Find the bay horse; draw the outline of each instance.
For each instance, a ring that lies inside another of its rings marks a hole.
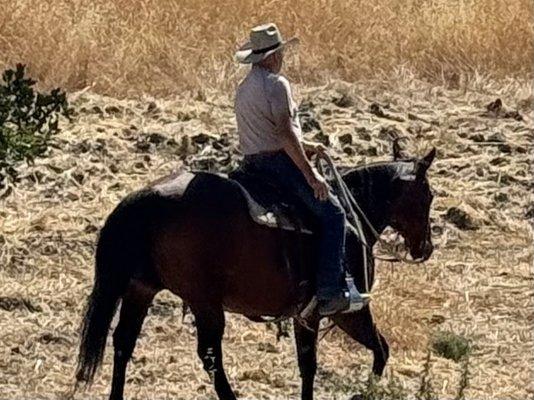
[[[224,310],[249,316],[283,316],[297,304],[298,285],[287,268],[283,247],[295,249],[298,238],[282,230],[253,223],[244,195],[235,182],[215,174],[201,173],[202,178],[192,180],[185,191],[161,190],[162,180],[126,197],[109,216],[100,233],[97,246],[94,286],[88,300],[82,325],[80,349],[76,377],[78,383],[90,384],[102,361],[109,329],[116,310],[121,301],[119,322],[113,334],[114,360],[110,400],[122,400],[127,364],[131,357],[144,320],[154,296],[163,289],[168,289],[188,304],[195,318],[198,342],[197,353],[213,382],[218,398],[224,400],[237,399],[223,369],[222,340],[225,324]],[[425,260],[429,258],[433,250],[430,233],[429,213],[432,197],[426,173],[435,156],[435,148],[422,158],[400,159],[394,145],[394,160],[355,168],[343,174],[343,179],[376,231],[380,232],[388,225],[402,234],[413,259]],[[389,354],[388,344],[374,324],[370,308],[366,306],[358,312],[333,316],[331,320],[351,337],[374,353],[372,372],[382,376]],[[312,400],[316,366],[316,348],[319,316],[308,318],[306,327],[293,320],[299,368],[302,381],[302,400]],[[357,237],[349,231],[346,238],[345,264],[360,291],[364,290],[363,249]],[[298,255],[305,265],[314,265],[314,242],[310,239],[300,244]],[[377,241],[368,226],[363,225],[369,247]],[[371,284],[374,277],[374,264],[370,261],[367,273]],[[172,180],[167,179],[162,182],[172,189]]]

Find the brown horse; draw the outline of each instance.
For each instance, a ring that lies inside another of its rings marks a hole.
[[[96,252],[95,283],[89,298],[83,323],[77,377],[79,382],[90,383],[101,363],[111,322],[121,300],[120,319],[113,335],[114,362],[110,400],[123,399],[126,368],[149,307],[155,295],[164,288],[170,290],[189,304],[195,317],[198,340],[198,353],[205,369],[211,376],[219,399],[236,399],[223,368],[221,343],[225,324],[224,310],[252,317],[290,315],[299,300],[297,282],[287,265],[288,248],[292,262],[300,262],[313,270],[314,250],[313,235],[298,241],[297,233],[259,225],[252,220],[242,191],[233,181],[214,174],[198,173],[182,194],[176,177],[161,181],[124,199],[110,215],[101,231]],[[430,233],[429,214],[432,197],[426,175],[435,155],[435,148],[425,158],[397,159],[388,163],[378,163],[350,170],[343,175],[343,179],[378,233],[389,225],[402,234],[413,258],[427,260],[432,252]],[[387,342],[374,325],[369,306],[358,312],[331,317],[335,324],[374,353],[373,373],[381,375],[386,364],[389,352]],[[316,370],[316,346],[319,317],[310,317],[307,329],[295,321],[294,328],[302,385],[302,399],[313,399],[313,383]],[[347,233],[345,266],[352,274],[359,289],[364,290],[363,250],[356,236]],[[364,225],[368,243],[372,245],[377,240]],[[374,268],[372,261],[367,274],[372,284]]]

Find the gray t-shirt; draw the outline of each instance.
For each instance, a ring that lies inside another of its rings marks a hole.
[[[286,78],[255,65],[251,69],[248,75],[240,84],[237,89],[235,104],[235,108],[240,147],[243,154],[248,155],[262,152],[279,150],[283,148],[280,138],[279,130],[284,119],[291,118],[293,130],[300,140],[302,134],[297,112],[297,108],[292,98],[289,82]]]

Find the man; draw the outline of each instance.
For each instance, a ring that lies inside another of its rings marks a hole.
[[[318,268],[316,280],[317,286],[318,312],[325,316],[352,309],[358,309],[358,303],[363,303],[363,296],[349,296],[342,264],[345,235],[345,214],[337,199],[330,194],[328,185],[322,176],[314,169],[306,156],[306,152],[319,153],[326,151],[323,145],[303,141],[296,106],[292,98],[289,81],[279,74],[283,63],[285,46],[296,41],[296,38],[284,42],[275,24],[270,23],[253,28],[250,35],[250,41],[236,53],[236,58],[240,63],[253,64],[250,72],[237,89],[235,108],[241,149],[245,157],[245,165],[253,164],[255,170],[282,189],[293,194],[303,202],[320,223],[320,239]]]

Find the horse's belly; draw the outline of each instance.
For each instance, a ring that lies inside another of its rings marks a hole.
[[[266,315],[275,316],[286,314],[292,310],[298,300],[298,296],[295,295],[295,289],[286,275],[272,271],[273,272],[263,274],[258,272],[256,276],[250,275],[243,276],[242,280],[228,284],[223,301],[224,308],[229,311],[243,314],[249,316],[255,316]]]
[[[225,280],[225,294],[222,302],[227,310],[248,315],[279,315],[289,312],[295,305],[298,299],[294,281],[293,283],[278,233],[270,228],[254,226],[241,244],[239,261],[227,269]]]
[[[167,241],[167,251],[160,255],[158,264],[168,266],[159,272],[165,286],[188,303],[207,303],[220,302],[227,311],[243,314],[249,316],[285,314],[293,308],[298,300],[295,284],[292,280],[281,250],[272,239],[272,232],[267,232],[272,228],[259,228],[268,231],[258,234],[248,235],[247,240],[240,242],[239,254],[235,251],[236,247],[227,242],[225,248],[220,247],[217,251],[192,251],[193,245],[185,243],[186,238],[182,236],[181,240],[176,240],[181,235],[173,235],[174,241]],[[197,237],[195,243],[203,242]]]

